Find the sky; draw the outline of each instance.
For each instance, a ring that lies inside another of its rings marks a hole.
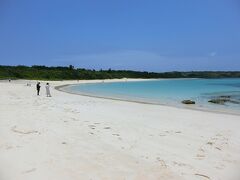
[[[99,69],[123,69],[160,72],[169,71],[218,70],[224,70],[229,71],[240,70],[240,0],[142,0],[30,0],[0,0],[0,65],[26,65],[67,66],[71,64],[78,68]]]

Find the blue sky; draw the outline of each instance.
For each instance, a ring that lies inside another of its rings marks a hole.
[[[0,64],[5,65],[34,65],[63,66],[71,64],[77,67],[96,69],[104,68],[141,70],[154,71],[172,71],[177,70],[181,71],[200,70],[240,70],[240,2],[235,0],[124,0],[22,0],[1,0],[0,5]]]

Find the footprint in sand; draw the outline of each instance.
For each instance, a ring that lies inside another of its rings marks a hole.
[[[167,166],[164,160],[163,160],[159,157],[156,158],[156,159],[160,164],[162,167],[167,168]]]
[[[207,145],[211,145],[211,147],[214,143],[209,141],[208,143],[207,141]]]
[[[205,155],[203,154],[198,154],[196,155],[197,159],[201,160],[205,158]]]
[[[150,158],[147,156],[141,156],[141,158],[148,159]]]
[[[36,133],[40,134],[38,131],[34,130],[25,130],[17,129],[16,125],[15,127],[14,125],[11,130],[16,133],[23,134],[31,134]]]
[[[167,135],[165,134],[159,134],[159,136],[163,137]]]
[[[159,134],[159,136],[163,137],[168,135],[175,134],[179,134],[183,132],[179,131],[164,131],[164,132]]]
[[[221,170],[225,168],[225,165],[224,164],[220,164],[214,168]]]
[[[168,136],[166,135],[169,134],[169,131],[164,131],[164,132],[159,134],[160,137]]]
[[[89,125],[88,127],[92,129],[95,129],[97,127],[94,125]]]
[[[79,120],[75,118],[71,118],[72,121],[79,121]]]
[[[210,177],[206,175],[197,173],[194,175],[198,176],[205,177],[203,178],[210,179]]]
[[[193,167],[191,165],[179,162],[173,161],[173,164],[180,167],[187,167],[191,169],[193,169]]]
[[[214,137],[210,138],[210,140],[205,144],[211,147],[213,147],[217,150],[220,151],[226,147],[227,145],[228,147],[228,138],[224,137],[223,135],[218,133],[218,135],[217,133]]]
[[[111,135],[116,136],[119,138],[117,139],[121,141],[122,139],[119,134],[116,133]]]
[[[6,149],[8,150],[13,148],[13,146],[7,146]]]
[[[0,148],[5,148],[3,149],[9,150],[14,148],[14,146],[6,144],[5,146],[4,144],[0,146]],[[15,147],[16,147],[16,146],[15,145]]]
[[[221,148],[217,147],[214,148],[218,150],[221,151]]]
[[[218,133],[219,134],[217,134],[209,139],[199,150],[198,154],[196,155],[197,159],[201,160],[205,158],[205,156],[203,148],[206,149],[210,149],[220,151],[228,145],[228,138],[224,137],[223,135]]]
[[[205,158],[205,152],[203,148],[200,148],[198,154],[196,155],[197,159],[201,160]]]
[[[23,174],[30,173],[37,170],[35,169],[37,168],[33,168],[22,172]]]

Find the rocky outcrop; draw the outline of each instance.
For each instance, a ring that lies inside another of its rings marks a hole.
[[[226,99],[218,98],[216,99],[212,99],[207,102],[210,102],[211,103],[224,105],[224,104],[230,100]]]
[[[182,104],[195,104],[195,101],[189,100],[184,100],[183,99]]]
[[[240,101],[236,100],[237,99],[232,99],[232,97],[230,96],[221,96],[214,98],[208,101],[208,102],[216,104],[224,105],[226,103],[240,104]]]

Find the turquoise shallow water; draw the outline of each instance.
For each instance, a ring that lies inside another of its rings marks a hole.
[[[116,98],[128,100],[164,104],[178,106],[182,106],[181,101],[185,99],[190,99],[195,100],[197,104],[191,107],[202,108],[225,111],[231,111],[239,113],[240,109],[240,105],[236,103],[227,103],[223,105],[212,104],[207,101],[218,96],[231,96],[235,101],[240,101],[240,78],[236,78],[234,79],[182,79],[160,80],[143,81],[135,82],[128,82],[106,83],[82,84],[78,85],[70,86],[66,90],[75,93],[97,96],[102,97]]]

